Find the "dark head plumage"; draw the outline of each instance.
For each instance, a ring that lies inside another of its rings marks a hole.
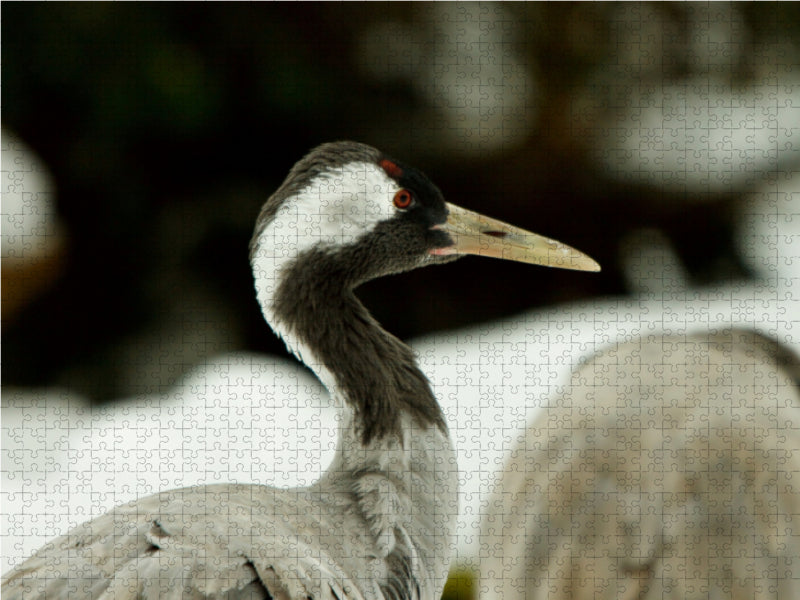
[[[268,322],[300,359],[312,366],[326,385],[356,408],[365,443],[399,431],[401,414],[410,415],[419,425],[444,427],[443,416],[426,380],[417,367],[412,353],[405,345],[379,327],[352,292],[362,281],[456,258],[464,254],[476,254],[573,269],[600,270],[594,261],[566,245],[447,203],[439,189],[420,171],[366,145],[354,142],[337,142],[318,146],[294,166],[279,189],[267,201],[257,221],[250,252],[259,300]]]

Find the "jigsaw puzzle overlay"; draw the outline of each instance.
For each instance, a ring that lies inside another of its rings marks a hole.
[[[800,598],[800,178],[800,56],[781,30],[765,36],[741,6],[691,4],[673,10],[650,4],[575,6],[569,14],[537,5],[420,3],[406,12],[356,20],[344,33],[351,38],[353,74],[366,81],[364,94],[409,94],[403,122],[347,129],[386,142],[380,149],[424,170],[449,201],[494,216],[549,176],[534,165],[547,153],[576,159],[563,167],[593,172],[581,189],[599,202],[588,217],[576,209],[574,219],[591,221],[580,238],[562,240],[591,254],[595,238],[603,238],[602,274],[571,273],[561,300],[445,330],[433,326],[406,339],[445,414],[458,470],[458,506],[446,598]],[[103,376],[91,364],[67,370],[56,383],[2,385],[2,572],[6,576],[48,542],[120,505],[168,490],[200,485],[255,484],[287,489],[315,484],[335,459],[344,417],[321,381],[296,360],[247,348],[238,306],[224,308],[200,284],[192,302],[209,301],[200,311],[155,309],[171,327],[128,335],[113,352],[118,397],[98,403],[85,380]],[[3,130],[3,320],[13,320],[58,284],[72,233],[56,208],[58,185],[42,159],[13,132]],[[509,272],[521,291],[550,281],[543,268],[519,264],[497,267],[498,278],[409,293],[404,300],[433,305],[443,320],[496,283],[500,296],[518,293],[503,277]],[[476,206],[469,192],[453,198],[446,184],[471,175],[469,165],[491,183],[494,205]],[[700,257],[710,244],[675,222],[709,217],[730,235],[714,258]],[[184,213],[204,223],[225,218],[225,205],[162,215],[161,227],[187,245]],[[642,203],[611,214],[615,193]],[[538,206],[526,206],[524,226],[536,230]],[[599,277],[610,293],[580,294]],[[173,279],[169,265],[151,270],[154,279]],[[281,184],[276,178],[257,199],[258,205]],[[320,212],[303,220],[322,229]],[[529,169],[530,179],[504,181]],[[207,511],[228,509],[211,499]],[[431,266],[438,274],[459,265]],[[493,258],[465,257],[470,265]],[[172,67],[186,66],[176,52]],[[236,255],[246,268],[246,249]]]

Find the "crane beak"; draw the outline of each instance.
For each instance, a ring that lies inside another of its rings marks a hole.
[[[430,251],[435,255],[470,254],[499,258],[558,268],[597,272],[601,270],[600,265],[584,253],[562,243],[465,209],[447,202],[449,214],[446,222],[435,227],[448,233],[454,241],[454,245]]]

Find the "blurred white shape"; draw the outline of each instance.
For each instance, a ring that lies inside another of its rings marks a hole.
[[[603,5],[609,8],[610,12],[606,18],[609,28],[611,41],[614,45],[611,64],[603,64],[599,67],[604,70],[616,66],[620,67],[619,75],[628,80],[632,74],[638,75],[644,73],[663,72],[665,64],[686,52],[682,40],[681,23],[656,3],[634,2]]]
[[[751,41],[751,34],[743,15],[734,4],[725,2],[713,2],[709,3],[691,2],[681,8],[686,11],[687,42],[686,47],[689,72],[700,74],[732,74],[745,58],[746,49]]]
[[[2,219],[2,241],[1,250],[3,259],[30,259],[37,258],[53,248],[52,244],[57,232],[57,224],[55,204],[55,188],[52,177],[39,157],[14,134],[3,128],[0,132],[2,151],[2,208],[0,212]]]
[[[784,168],[800,162],[800,78],[782,80],[781,85],[767,84],[737,89],[726,83],[705,78],[688,80],[682,83],[664,83],[630,82],[626,90],[627,101],[597,124],[595,158],[610,175],[621,180],[698,193],[701,200],[703,193],[728,191],[753,183],[761,173]]]
[[[514,15],[501,3],[420,3],[413,6],[417,28],[398,22],[379,22],[362,31],[356,62],[366,76],[380,83],[400,83],[410,86],[424,102],[429,115],[412,117],[408,128],[422,128],[430,133],[425,137],[431,145],[463,155],[477,155],[509,149],[522,144],[530,133],[538,113],[538,85],[527,58],[521,54]]]
[[[800,291],[800,173],[794,172],[773,174],[755,191],[745,197],[738,207],[738,236],[740,252],[744,261],[757,275],[775,288],[777,293],[792,291],[796,294]]]
[[[616,77],[629,82],[638,77],[654,80],[667,80],[679,73],[688,79],[702,75],[728,80],[736,75],[748,57],[752,42],[752,35],[742,12],[733,3],[693,3],[666,5],[655,3],[621,3],[609,4],[606,18],[613,46],[609,60],[601,68],[612,72],[611,82]]]
[[[789,39],[756,44],[746,20],[734,3],[688,3],[677,5],[622,3],[614,5],[608,19],[613,49],[598,65],[570,106],[576,136],[587,148],[598,168],[614,178],[634,184],[645,184],[674,192],[687,191],[686,202],[697,202],[716,193],[732,192],[754,183],[762,173],[791,168],[800,161],[800,77],[791,67],[797,62],[797,51]]]
[[[500,3],[430,3],[425,6],[431,13],[431,21],[436,24],[434,32],[436,42],[430,59],[414,82],[419,90],[448,121],[442,131],[454,149],[475,153],[509,148],[522,144],[529,134],[536,114],[534,108],[536,85],[527,63],[515,47],[516,37],[513,32],[514,17]]]

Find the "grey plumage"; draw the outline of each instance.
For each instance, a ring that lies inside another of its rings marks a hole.
[[[576,370],[564,393],[538,415],[510,457],[483,520],[481,574],[482,598],[541,600],[545,599],[774,600],[800,597],[800,395],[797,357],[774,342],[754,334],[738,330],[712,335],[676,336],[650,335],[605,349]]]
[[[440,556],[448,556],[451,516],[415,499],[395,527],[400,541],[387,556],[380,556],[368,526],[354,499],[359,480],[343,465],[340,453],[326,477],[308,489],[285,490],[253,485],[228,485],[200,486],[165,492],[123,505],[44,546],[3,580],[3,598],[77,598],[118,600],[144,598],[274,598],[279,599],[314,598],[432,598],[444,584]],[[439,502],[445,507],[454,500],[446,493],[436,493],[433,482],[456,472],[453,463],[437,474],[431,470],[409,471],[395,482],[397,488]],[[431,455],[449,456],[449,449],[439,442],[421,439],[426,448],[408,447],[408,451],[427,463]]]

